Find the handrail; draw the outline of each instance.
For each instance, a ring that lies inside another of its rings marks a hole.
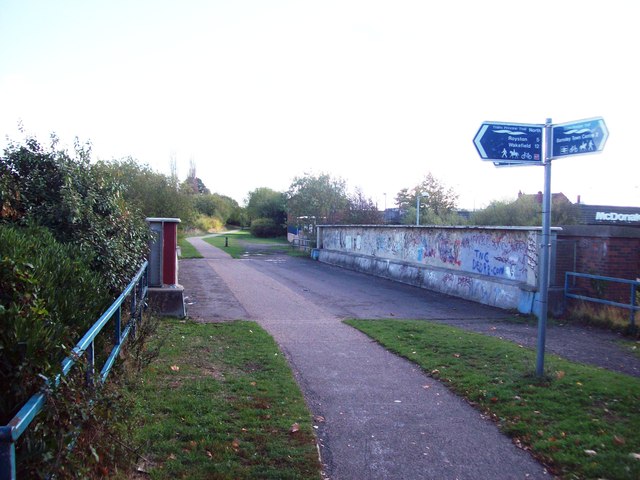
[[[54,386],[59,385],[62,377],[67,375],[75,363],[87,352],[89,362],[87,370],[87,383],[92,386],[95,368],[94,347],[95,339],[109,321],[115,316],[114,346],[103,366],[100,375],[100,380],[103,384],[121,349],[123,341],[127,338],[130,332],[135,332],[136,324],[140,318],[146,302],[148,287],[148,262],[145,261],[131,281],[121,294],[89,329],[72,350],[70,355],[61,362],[61,373],[57,375],[53,381]],[[15,443],[26,430],[35,418],[44,408],[46,401],[46,395],[44,389],[31,397],[5,427],[0,425],[0,480],[16,480],[16,471]],[[131,318],[123,331],[121,328],[121,315],[122,305],[131,294]],[[48,379],[47,384],[52,384]]]
[[[635,312],[640,310],[640,306],[636,302],[636,292],[640,290],[640,280],[630,280],[598,275],[573,272],[565,272],[565,279],[564,295],[568,298],[578,299],[628,309],[630,313],[629,327],[631,331],[635,331],[636,327],[635,322]],[[584,278],[611,282],[623,284],[628,284],[630,287],[630,303],[625,303],[608,300],[571,293],[569,283],[570,277],[579,278]]]
[[[316,241],[315,239],[313,240],[306,238],[295,238],[289,243],[291,243],[291,247],[306,251],[314,248]]]

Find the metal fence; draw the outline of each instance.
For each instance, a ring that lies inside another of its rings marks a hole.
[[[86,377],[88,386],[93,385],[96,370],[94,341],[98,335],[109,322],[113,319],[114,335],[114,346],[104,362],[100,371],[99,379],[101,383],[105,382],[110,371],[116,360],[124,342],[130,334],[135,335],[135,330],[146,304],[148,285],[148,263],[146,260],[124,291],[86,333],[73,349],[70,355],[62,361],[61,372],[55,379],[48,381],[50,387],[59,385],[61,378],[67,375],[73,366],[86,353],[87,365]],[[15,443],[26,430],[38,414],[44,409],[46,401],[46,393],[42,391],[33,395],[6,426],[0,426],[0,480],[16,480],[16,466]],[[122,329],[122,305],[130,298],[130,319]]]
[[[291,243],[292,248],[304,251],[310,251],[316,247],[316,241],[305,238],[294,238]]]
[[[635,318],[635,312],[640,310],[640,306],[636,295],[640,290],[640,280],[632,280],[588,274],[572,272],[565,272],[565,284],[564,291],[565,297],[628,309],[630,313],[629,326],[631,331],[635,331],[636,327]],[[627,303],[600,298],[578,293],[576,292],[588,293],[587,289],[577,286],[577,279],[587,279],[593,282],[608,282],[620,285],[629,285],[630,301]]]

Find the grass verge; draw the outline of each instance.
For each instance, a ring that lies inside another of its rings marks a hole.
[[[203,257],[193,245],[189,242],[188,242],[184,236],[178,236],[178,242],[180,249],[180,259],[203,258]]]
[[[166,320],[162,323],[154,340],[162,344],[158,357],[145,371],[132,392],[136,400],[135,415],[142,420],[137,439],[143,456],[147,461],[143,468],[154,479],[188,478],[193,479],[230,479],[253,478],[276,479],[320,479],[320,468],[310,414],[286,362],[272,338],[255,323],[242,321],[219,324],[199,324],[189,321]]]
[[[240,240],[244,240],[244,237],[250,234],[243,232],[238,232],[212,237],[203,238],[205,241],[213,246],[221,249],[230,255],[234,258],[240,258],[246,252],[246,248],[240,243]]]
[[[634,340],[636,341],[623,339],[619,341],[622,347],[637,357],[640,358],[640,340]]]
[[[552,355],[546,355],[547,376],[541,380],[535,376],[535,352],[507,341],[461,330],[453,327],[421,321],[399,320],[348,320],[348,324],[366,333],[388,349],[418,364],[424,371],[448,385],[455,393],[464,397],[474,406],[490,415],[504,432],[513,438],[516,444],[530,451],[548,466],[553,473],[565,479],[584,478],[629,479],[640,478],[640,379],[568,361]]]
[[[622,333],[630,337],[640,338],[640,332],[637,327],[632,328],[630,321],[629,311],[622,308],[606,305],[593,304],[583,301],[572,301],[569,305],[565,315],[571,323],[586,325],[590,325],[598,328],[605,329]]]
[[[254,236],[248,231],[240,231],[227,233],[214,237],[205,238],[204,240],[210,244],[225,251],[234,258],[240,258],[247,253],[246,243],[259,244],[263,245],[265,251],[275,247],[284,247],[288,248],[289,244],[285,237],[273,238],[259,238]]]

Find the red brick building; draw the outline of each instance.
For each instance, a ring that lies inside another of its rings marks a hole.
[[[640,278],[640,208],[580,204],[580,225],[563,226],[558,236],[555,252],[555,271],[552,281],[555,286],[564,286],[565,272],[570,271],[633,280]],[[596,294],[606,299],[628,303],[630,299],[629,286],[608,285],[601,282],[584,280],[577,284],[591,295]]]

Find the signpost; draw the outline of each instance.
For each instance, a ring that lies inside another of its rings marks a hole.
[[[552,126],[552,157],[557,158],[565,156],[578,155],[592,153],[597,153],[603,150],[605,144],[608,137],[608,131],[603,119],[599,117],[597,118],[561,124]]]
[[[492,161],[496,167],[531,165],[544,165],[544,193],[542,209],[543,220],[542,224],[541,269],[539,280],[539,297],[540,311],[538,327],[536,373],[540,378],[544,372],[544,359],[546,328],[548,309],[548,298],[551,216],[551,159],[567,156],[602,152],[608,136],[608,131],[602,118],[598,117],[591,119],[555,125],[548,118],[544,125],[490,122],[483,122],[474,139],[474,144],[482,160]]]
[[[474,139],[475,146],[482,159],[497,162],[501,165],[521,164],[542,164],[542,140],[543,126],[532,124],[510,124],[491,122],[485,122],[481,126]]]

